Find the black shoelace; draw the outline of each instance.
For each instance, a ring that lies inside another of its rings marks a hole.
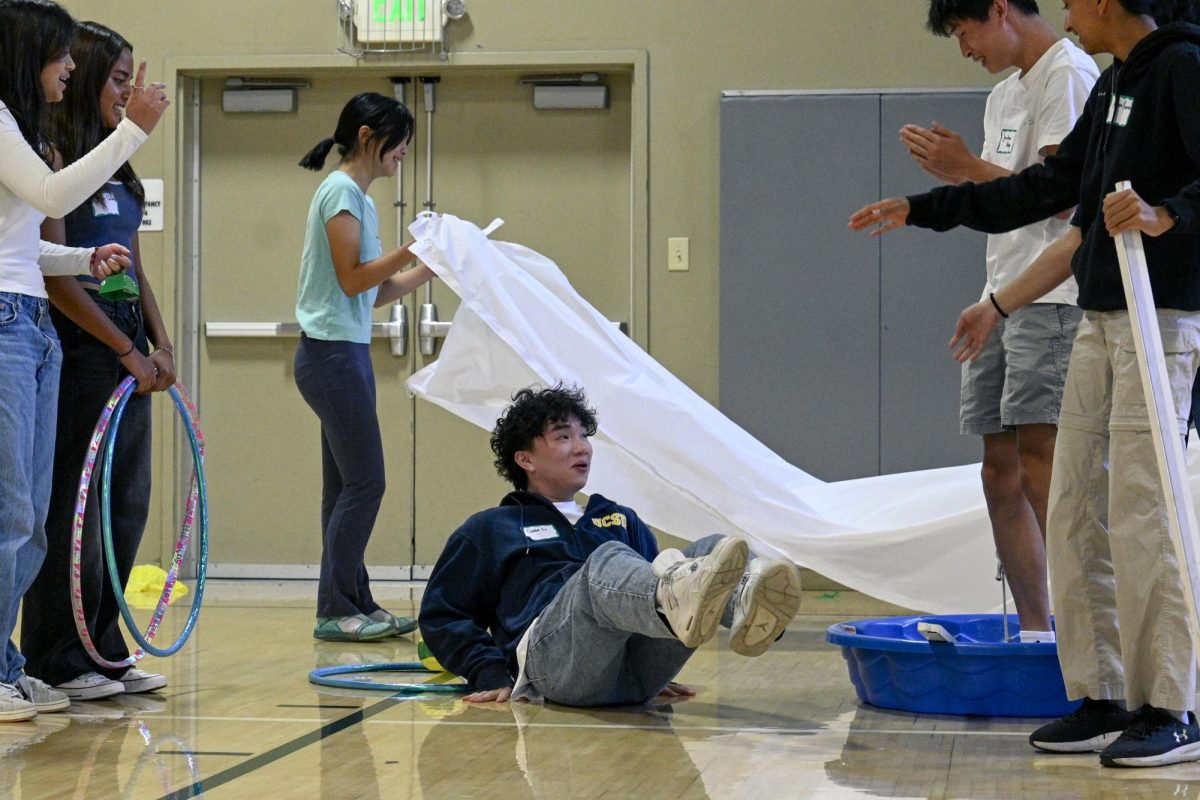
[[[1097,700],[1090,698],[1084,698],[1081,706],[1064,719],[1073,722],[1083,722],[1094,716],[1108,715],[1114,713],[1119,713],[1120,709],[1111,701]]]
[[[1142,707],[1137,713],[1133,722],[1124,732],[1125,737],[1142,740],[1150,738],[1160,730],[1174,722],[1178,722],[1177,718],[1165,710],[1147,705]]]

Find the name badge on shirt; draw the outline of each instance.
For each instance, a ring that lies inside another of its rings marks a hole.
[[[120,211],[116,198],[111,192],[106,191],[101,193],[99,198],[93,199],[92,203],[93,217],[112,216],[119,215]]]
[[[534,541],[540,541],[559,537],[554,525],[539,525],[537,526],[527,526],[522,529],[527,538]]]
[[[1128,124],[1134,101],[1133,97],[1121,95],[1119,96],[1114,96],[1110,101],[1107,119],[1109,123],[1117,126],[1124,127]]]
[[[1006,128],[1001,130],[1000,136],[997,147],[997,153],[1002,154],[1010,154],[1014,152],[1017,133],[1017,129],[1008,129]]]

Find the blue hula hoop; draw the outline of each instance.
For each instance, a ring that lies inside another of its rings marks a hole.
[[[460,694],[470,692],[468,684],[395,683],[388,683],[359,680],[341,679],[332,676],[373,672],[401,672],[439,674],[446,674],[427,668],[419,662],[372,663],[316,668],[309,673],[309,681],[314,684],[335,688],[359,689],[396,692],[407,694],[436,693],[441,694]]]
[[[105,443],[102,475],[100,477],[101,503],[101,530],[107,569],[118,608],[128,630],[143,650],[156,656],[165,657],[175,654],[189,638],[198,618],[205,585],[208,554],[208,512],[202,453],[194,420],[178,389],[172,385],[168,391],[183,421],[193,455],[194,471],[193,480],[198,492],[197,509],[200,519],[196,586],[190,612],[182,630],[175,642],[165,648],[156,647],[142,634],[126,602],[116,562],[112,535],[110,479],[115,442],[124,410],[130,398],[133,381],[128,378],[122,385],[124,389],[115,407]]]

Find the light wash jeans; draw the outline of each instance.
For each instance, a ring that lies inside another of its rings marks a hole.
[[[623,543],[611,541],[597,548],[539,616],[524,666],[529,683],[549,701],[574,706],[630,705],[651,700],[677,675],[694,651],[680,643],[656,609],[657,580],[649,561]],[[688,557],[707,555],[723,537],[709,536],[690,545],[683,551]],[[727,626],[732,618],[732,601],[727,605],[721,622]]]
[[[26,295],[0,292],[0,636],[5,641],[0,661],[0,682],[11,683],[22,675],[25,659],[11,640],[20,601],[40,569],[46,550],[45,524],[51,488],[61,351],[49,313],[48,300]]]
[[[76,628],[70,593],[71,543],[80,472],[98,418],[120,381],[128,375],[114,351],[53,308],[51,316],[57,330],[63,353],[53,480],[46,530],[48,552],[39,574],[25,595],[23,603],[20,648],[27,661],[26,672],[54,686],[93,671],[115,679],[126,670],[99,667],[82,647]],[[132,568],[147,521],[151,488],[151,397],[133,394],[125,407],[114,445],[113,473],[110,482],[113,544],[122,591]],[[93,474],[82,535],[81,574],[82,599],[91,635],[100,653],[109,661],[121,661],[129,656],[103,550],[100,520],[99,468]],[[109,301],[94,294],[93,301],[144,354],[148,349],[138,301]]]

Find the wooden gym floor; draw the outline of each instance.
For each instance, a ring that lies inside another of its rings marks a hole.
[[[1095,755],[1053,756],[1032,751],[1025,737],[1040,721],[920,716],[859,705],[839,650],[824,642],[824,628],[832,622],[876,613],[834,593],[806,593],[806,607],[782,641],[760,659],[743,659],[725,649],[726,632],[700,649],[679,678],[700,691],[696,698],[669,707],[598,711],[518,704],[467,708],[453,696],[404,697],[385,692],[324,689],[308,684],[307,673],[316,666],[415,660],[415,646],[408,636],[368,645],[321,643],[311,638],[314,589],[308,583],[210,582],[197,631],[181,654],[144,665],[169,676],[170,685],[161,693],[74,704],[68,713],[44,715],[32,722],[0,724],[0,798],[427,798],[635,799],[916,798],[1200,798],[1200,763],[1149,770],[1101,769]],[[393,583],[377,593],[394,613],[411,613],[418,588]],[[171,608],[162,636],[172,638],[186,608]]]

